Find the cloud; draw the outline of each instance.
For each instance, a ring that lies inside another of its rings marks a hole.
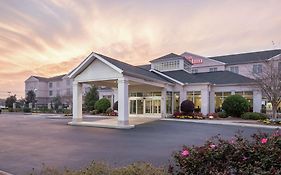
[[[0,87],[4,89],[18,89],[17,82],[22,88],[25,78],[32,74],[36,74],[50,76],[68,72],[83,59],[93,51],[136,65],[144,64],[155,58],[171,52],[180,53],[187,51],[206,56],[216,55],[274,48],[271,41],[275,41],[277,47],[281,47],[281,37],[280,33],[281,21],[280,11],[281,1],[277,0],[236,1],[238,0],[220,1],[212,0],[208,1],[198,0],[151,1],[147,0],[141,1],[126,0],[122,1],[108,0],[39,0],[20,0],[0,1],[0,78],[8,82],[1,82]],[[10,74],[14,79],[5,78]]]

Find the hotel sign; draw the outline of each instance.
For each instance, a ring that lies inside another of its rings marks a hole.
[[[188,56],[185,58],[193,64],[202,64],[203,63],[203,59],[199,58],[195,58],[191,56]]]

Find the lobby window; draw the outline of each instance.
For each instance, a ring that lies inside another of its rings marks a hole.
[[[194,104],[194,108],[199,111],[201,110],[201,91],[188,91],[187,94],[187,99],[193,102]]]
[[[236,73],[238,74],[239,72],[239,67],[237,66],[231,66],[230,69],[231,72]]]
[[[198,73],[198,69],[192,69],[192,73]]]
[[[49,91],[49,96],[53,96],[53,91]]]
[[[215,92],[215,111],[217,112],[221,111],[221,109],[223,102],[225,98],[231,95],[231,92]]]
[[[258,74],[262,73],[262,64],[254,64],[253,67],[253,73]]]
[[[180,94],[181,93],[177,92],[172,93],[174,94],[174,110],[172,111],[176,112],[179,112],[180,110]]]
[[[168,114],[172,114],[172,97],[173,93],[168,91],[167,93],[166,91],[166,113]]]
[[[218,68],[216,67],[212,67],[214,68],[209,68],[209,72],[214,72],[218,71]]]
[[[53,83],[51,81],[49,84],[49,88],[52,88],[53,87]]]

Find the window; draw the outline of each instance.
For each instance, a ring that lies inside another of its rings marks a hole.
[[[281,62],[279,62],[278,65],[278,71],[281,72]]]
[[[49,96],[53,96],[53,91],[49,91]]]
[[[213,72],[218,71],[217,67],[213,67],[215,68],[209,68],[209,72]]]
[[[192,69],[192,73],[198,73],[198,69]]]
[[[178,92],[174,92],[174,110],[173,108],[174,112],[179,112],[180,110],[180,93]]]
[[[197,111],[201,111],[201,91],[188,91],[187,94],[187,99],[193,102],[194,104],[194,106]]]
[[[254,64],[253,67],[253,73],[258,74],[262,73],[262,65],[260,64]]]
[[[238,74],[239,72],[239,67],[237,66],[231,66],[230,69],[231,72],[236,73]]]
[[[49,84],[49,88],[52,88],[53,87],[53,83],[51,81]]]
[[[172,60],[174,61],[169,61],[158,63],[156,63],[154,67],[155,69],[160,71],[165,70],[170,70],[179,69],[179,60]]]
[[[172,97],[173,93],[168,91],[166,93],[166,113],[168,114],[172,114]]]
[[[221,111],[222,105],[225,98],[231,95],[231,92],[215,92],[215,111],[217,112]]]

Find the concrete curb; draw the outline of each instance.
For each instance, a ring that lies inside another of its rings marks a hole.
[[[0,175],[14,175],[7,172],[0,170]]]
[[[239,123],[232,121],[226,121],[210,120],[200,120],[184,119],[162,119],[160,120],[167,121],[175,121],[180,122],[197,123],[205,124],[222,125],[236,126],[247,127],[251,127],[260,128],[277,129],[281,129],[281,127],[279,126],[270,126],[266,125],[252,124],[243,123]]]
[[[68,122],[68,125],[77,126],[83,126],[92,127],[105,128],[120,129],[131,129],[135,127],[135,125],[121,125],[109,123],[108,124],[104,123],[94,122]]]

